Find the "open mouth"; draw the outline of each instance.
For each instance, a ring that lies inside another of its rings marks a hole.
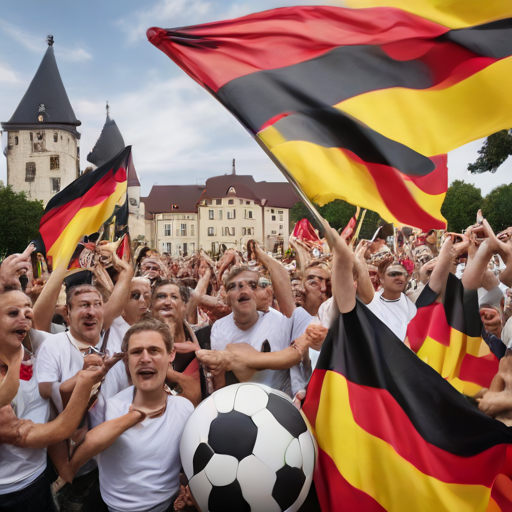
[[[92,328],[92,327],[96,326],[96,321],[85,321],[84,320],[83,325],[88,328]]]
[[[144,380],[148,380],[150,379],[157,374],[156,370],[152,368],[141,368],[137,371],[137,375],[141,377]]]
[[[17,329],[12,332],[19,338],[20,341],[23,341],[26,336],[28,329]]]
[[[250,298],[248,297],[243,296],[238,299],[238,303],[246,302],[250,300]]]

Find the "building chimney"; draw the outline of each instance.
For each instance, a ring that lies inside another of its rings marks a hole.
[[[235,163],[235,159],[233,157],[232,166],[232,175],[236,175]]]

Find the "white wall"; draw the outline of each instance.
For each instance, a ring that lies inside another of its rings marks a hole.
[[[60,178],[60,190],[63,189],[78,177],[77,141],[74,135],[67,131],[54,129],[44,129],[43,127],[39,130],[24,130],[8,132],[7,169],[7,179],[8,185],[12,185],[14,191],[19,192],[24,191],[30,199],[41,199],[45,205],[56,194],[52,191],[51,178]],[[26,162],[35,162],[36,170],[34,181],[26,181]],[[52,156],[59,156],[59,169],[50,170],[50,161]],[[57,134],[57,142],[54,141],[54,134]],[[29,139],[32,132],[32,141]]]

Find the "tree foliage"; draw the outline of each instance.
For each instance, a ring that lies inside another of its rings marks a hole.
[[[334,228],[338,230],[343,229],[348,223],[350,219],[356,212],[356,207],[340,199],[337,199],[321,207],[315,204],[315,206],[319,212],[329,223]],[[360,238],[371,238],[379,225],[384,222],[377,213],[370,210],[367,210],[363,224],[360,233]],[[298,202],[290,209],[290,219],[292,227],[295,223],[306,217],[315,229],[320,229],[320,227],[311,213],[303,202]]]
[[[448,231],[461,232],[466,228],[476,222],[476,217],[477,211],[481,208],[483,203],[481,191],[472,184],[466,183],[462,180],[455,180],[448,189],[441,210],[442,215],[446,218],[448,226]]]
[[[480,156],[477,159],[475,163],[468,165],[468,169],[471,173],[476,174],[487,172],[495,173],[499,167],[512,153],[512,130],[502,130],[488,137],[482,147],[478,152]]]
[[[23,252],[29,242],[38,236],[39,223],[44,211],[43,205],[42,201],[34,201],[28,200],[24,192],[15,193],[10,186],[0,188],[0,255],[3,256]]]
[[[482,210],[484,216],[489,222],[496,233],[512,225],[512,184],[502,185],[494,189],[485,197]]]

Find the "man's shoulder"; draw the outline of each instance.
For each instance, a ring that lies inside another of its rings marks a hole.
[[[69,342],[66,332],[62,332],[54,334],[45,333],[44,341],[41,345],[40,350],[40,354],[50,351],[53,353],[56,352],[60,352],[68,346]]]
[[[223,328],[229,325],[234,325],[233,313],[230,313],[230,314],[222,318],[215,321],[212,327],[212,333],[219,329],[219,328]]]
[[[120,406],[129,403],[130,405],[133,401],[134,393],[134,385],[124,389],[115,395],[111,397],[106,400],[107,406],[119,407]]]
[[[192,403],[187,399],[183,397],[170,395],[168,398],[168,404],[172,404],[174,409],[180,411],[184,414],[188,416],[194,411],[194,407]]]

